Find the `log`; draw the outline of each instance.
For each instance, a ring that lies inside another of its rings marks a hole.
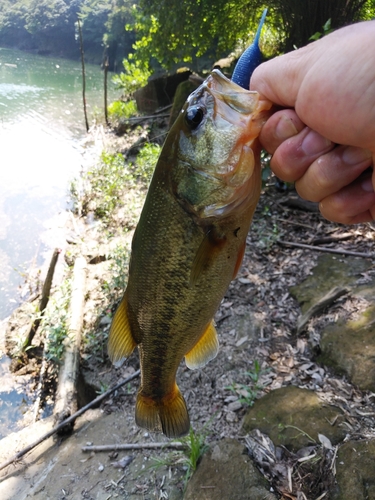
[[[47,306],[49,299],[53,278],[55,269],[59,254],[61,253],[61,249],[55,249],[52,256],[49,266],[46,278],[43,285],[42,294],[38,309],[38,317],[32,320],[29,330],[21,349],[22,354],[30,346],[33,339],[40,324],[44,311]]]
[[[79,371],[80,347],[83,322],[83,312],[85,301],[86,282],[87,272],[87,264],[84,257],[78,257],[75,262],[73,271],[72,288],[69,313],[69,323],[67,335],[64,341],[65,350],[62,364],[60,369],[54,411],[55,423],[60,423],[76,412],[78,407],[77,398],[77,386]],[[67,427],[65,427],[64,433],[72,430]]]
[[[331,304],[340,297],[347,294],[349,291],[349,289],[344,287],[339,287],[337,286],[332,289],[325,295],[308,309],[305,314],[301,315],[298,319],[297,324],[297,334],[300,334],[304,329],[311,318],[315,315],[319,313]]]

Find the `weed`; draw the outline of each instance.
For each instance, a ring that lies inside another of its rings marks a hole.
[[[68,321],[68,310],[70,302],[71,292],[71,281],[67,279],[62,282],[59,288],[50,300],[48,308],[46,308],[42,323],[42,328],[46,335],[46,346],[47,344],[46,355],[47,359],[56,364],[60,363],[64,350],[64,346],[63,342],[66,337],[68,329],[67,323]]]
[[[109,116],[110,114],[111,121],[118,121],[122,119],[127,119],[133,116],[137,115],[137,108],[136,104],[134,100],[124,101],[115,101],[110,104],[108,108]]]
[[[109,256],[111,262],[109,270],[110,270],[110,280],[103,283],[103,288],[109,296],[109,302],[115,301],[117,299],[122,295],[126,287],[127,282],[130,253],[129,245],[118,244],[114,249]]]
[[[259,382],[261,375],[269,371],[271,369],[262,369],[258,361],[256,359],[254,362],[254,369],[250,371],[246,371],[245,375],[251,378],[251,387],[247,384],[233,383],[229,386],[225,387],[230,390],[239,397],[239,401],[243,404],[248,406],[252,406],[260,390],[262,390],[264,386],[261,384]]]
[[[127,59],[123,59],[124,72],[113,76],[112,80],[115,85],[119,89],[123,90],[125,94],[130,94],[139,88],[147,84],[148,79],[151,75],[151,71],[147,68],[143,62],[138,59],[133,58],[133,54],[129,54]]]
[[[178,466],[182,466],[186,471],[184,479],[184,490],[185,490],[189,479],[196,469],[201,458],[208,448],[208,446],[205,441],[209,431],[199,432],[194,431],[192,427],[190,427],[189,433],[186,437],[179,438],[176,442],[180,443],[184,446],[182,451],[183,455],[181,458],[181,452],[169,453],[166,458],[158,457],[152,457],[153,464],[150,467],[154,469],[165,466],[169,467]]]
[[[158,144],[152,143],[145,143],[145,144],[138,154],[136,162],[136,172],[142,179],[148,183],[151,179],[156,164],[160,153],[161,148]]]
[[[186,469],[185,479],[184,481],[185,487],[192,474],[196,469],[200,459],[206,451],[207,451],[208,447],[205,442],[207,434],[207,432],[201,433],[194,431],[192,427],[190,427],[189,434],[184,437],[178,440],[187,447],[183,451],[185,458],[182,462]]]

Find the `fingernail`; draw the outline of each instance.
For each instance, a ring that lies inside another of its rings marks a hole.
[[[330,149],[334,144],[329,140],[312,130],[310,130],[302,141],[301,148],[306,155],[311,156],[323,153]]]
[[[371,176],[370,178],[369,176],[368,178],[364,180],[361,184],[363,191],[368,192],[374,192],[374,187]]]
[[[298,131],[295,126],[291,119],[281,116],[278,123],[276,127],[275,134],[277,138],[283,141],[290,138],[291,137],[295,136],[298,132]]]
[[[344,150],[342,154],[342,158],[345,163],[349,165],[356,165],[362,163],[362,162],[371,158],[371,152],[365,149],[360,148],[356,147],[349,146],[344,149]]]

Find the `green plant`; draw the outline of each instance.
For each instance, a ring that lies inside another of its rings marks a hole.
[[[190,427],[189,434],[175,441],[183,445],[182,454],[183,454],[182,458],[180,452],[172,453],[168,454],[165,458],[161,457],[152,457],[153,464],[149,468],[159,468],[165,466],[169,467],[181,465],[186,471],[184,479],[184,489],[185,489],[188,481],[193,473],[196,469],[201,458],[208,448],[208,445],[205,443],[208,431],[200,432],[194,431],[193,427]]]
[[[134,100],[124,101],[119,100],[111,103],[108,108],[109,115],[112,121],[115,120],[127,119],[131,117],[136,115],[138,110],[137,109],[136,103]]]
[[[266,373],[271,369],[262,369],[259,362],[256,359],[254,362],[254,369],[249,371],[245,371],[244,375],[250,377],[251,381],[251,385],[247,384],[233,383],[229,386],[226,387],[239,397],[239,401],[243,404],[248,406],[252,406],[260,390],[262,390],[264,386],[258,382],[262,374]]]
[[[145,143],[143,147],[139,152],[137,156],[135,172],[141,179],[148,183],[150,181],[156,165],[161,149],[160,145],[153,143]]]
[[[319,39],[327,35],[333,31],[333,29],[331,29],[331,19],[328,19],[324,25],[322,26],[323,30],[323,32],[317,32],[312,35],[309,39],[309,40],[314,41]]]
[[[71,283],[70,279],[66,279],[62,283],[51,299],[42,320],[42,328],[46,336],[46,358],[54,363],[59,364],[65,349],[64,344],[68,329],[67,323],[68,321],[68,311],[71,295]]]
[[[137,59],[131,54],[129,54],[128,59],[123,60],[124,71],[118,75],[114,75],[112,80],[115,85],[119,89],[123,90],[125,94],[130,94],[139,88],[147,84],[148,79],[151,75],[151,72],[143,61]]]

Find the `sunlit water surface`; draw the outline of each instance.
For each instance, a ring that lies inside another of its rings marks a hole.
[[[19,290],[23,286],[25,272],[42,265],[45,260],[49,258],[52,248],[59,246],[64,235],[61,227],[64,223],[69,181],[78,173],[88,154],[85,138],[86,134],[82,102],[82,82],[80,62],[45,57],[13,50],[0,48],[0,296],[0,321],[8,316],[21,301]],[[86,65],[86,98],[90,124],[96,119],[103,120],[103,74],[98,66]],[[14,411],[21,413],[26,399],[20,390],[7,387],[0,395],[0,438],[8,424],[10,430],[15,419]],[[0,351],[0,383],[8,373],[8,360]],[[115,93],[109,77],[109,96],[114,97]],[[9,410],[6,417],[4,411],[5,406]]]

